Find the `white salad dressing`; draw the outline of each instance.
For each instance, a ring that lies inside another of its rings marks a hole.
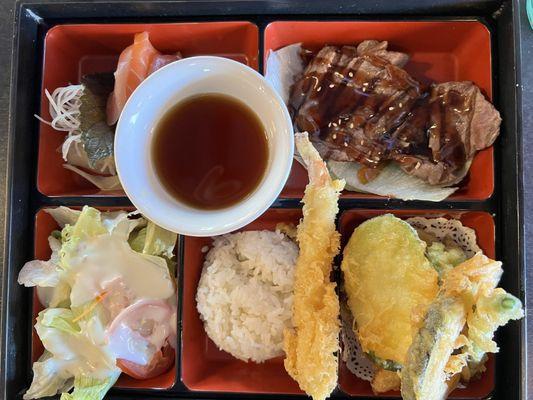
[[[118,236],[112,235],[100,235],[80,242],[76,255],[69,260],[72,288],[70,299],[73,307],[82,305],[94,299],[105,291],[105,287],[117,279],[122,279],[125,285],[134,295],[138,299],[144,298],[151,299],[166,299],[174,294],[173,284],[165,261],[161,258],[138,253],[131,249],[128,243]]]

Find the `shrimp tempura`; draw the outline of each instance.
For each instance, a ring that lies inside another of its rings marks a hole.
[[[337,380],[337,359],[339,327],[339,301],[335,291],[335,283],[330,281],[333,258],[338,254],[340,245],[340,236],[335,227],[335,218],[338,211],[338,197],[345,184],[343,180],[332,180],[324,162],[309,140],[307,133],[296,133],[295,138],[297,148],[307,167],[310,181],[306,188],[303,200],[303,218],[297,229],[297,239],[300,251],[296,265],[292,322],[295,328],[284,331],[285,368],[302,389],[315,400],[322,400],[329,396],[335,387]]]

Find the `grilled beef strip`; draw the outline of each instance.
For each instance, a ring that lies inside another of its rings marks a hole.
[[[403,70],[369,51],[365,52],[361,55],[355,47],[347,46],[340,47],[326,46],[317,55],[307,67],[302,78],[293,87],[290,106],[293,111],[297,129],[309,132],[312,140],[324,158],[342,161],[357,161],[370,167],[378,167],[387,149],[387,143],[381,139],[385,135],[389,135],[407,114],[411,106],[421,94],[420,85]]]
[[[498,135],[501,119],[498,112],[491,103],[486,100],[477,86],[470,82],[449,82],[440,84],[432,85],[427,104],[422,105],[412,114],[427,114],[423,117],[417,115],[420,120],[425,122],[413,123],[413,117],[405,121],[405,126],[410,125],[411,130],[418,128],[418,137],[425,137],[427,141],[427,147],[423,145],[404,147],[399,146],[391,154],[391,158],[400,164],[401,168],[407,173],[428,181],[429,184],[452,185],[461,181],[468,172],[468,168],[476,152],[492,145]],[[406,134],[400,128],[397,133],[398,139]]]
[[[428,92],[401,67],[407,62],[406,54],[387,51],[387,42],[369,41],[361,42],[357,47],[347,46],[326,46],[310,61],[301,78],[293,86],[289,106],[298,130],[309,132],[311,139],[324,158],[339,161],[355,161],[367,168],[363,175],[367,179],[373,179],[388,160],[396,161],[406,173],[419,177],[434,185],[451,185],[457,183],[465,176],[475,152],[491,145],[499,133],[500,118],[498,113],[472,82],[450,82],[431,86]]]

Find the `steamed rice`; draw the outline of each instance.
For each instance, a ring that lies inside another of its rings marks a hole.
[[[244,361],[250,360],[260,362],[283,354],[283,330],[291,327],[294,275],[294,270],[298,252],[298,246],[284,234],[278,231],[249,231],[221,236],[214,239],[213,246],[207,254],[196,296],[198,310],[204,323],[207,334],[219,348]]]

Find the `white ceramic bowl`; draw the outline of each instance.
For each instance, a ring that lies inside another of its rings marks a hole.
[[[119,119],[115,135],[115,159],[119,178],[126,193],[137,209],[154,222],[167,229],[182,234],[194,236],[211,236],[230,232],[242,227],[257,218],[276,200],[287,179],[291,168],[294,148],[292,123],[286,107],[278,94],[259,73],[240,63],[220,57],[200,56],[179,60],[160,69],[143,81],[130,97],[125,106]],[[218,93],[232,96],[242,101],[257,113],[265,128],[269,149],[267,168],[262,180],[254,192],[234,206],[217,210],[198,210],[178,201],[167,192],[155,174],[152,159],[152,143],[157,123],[166,111],[181,100],[201,93]]]

